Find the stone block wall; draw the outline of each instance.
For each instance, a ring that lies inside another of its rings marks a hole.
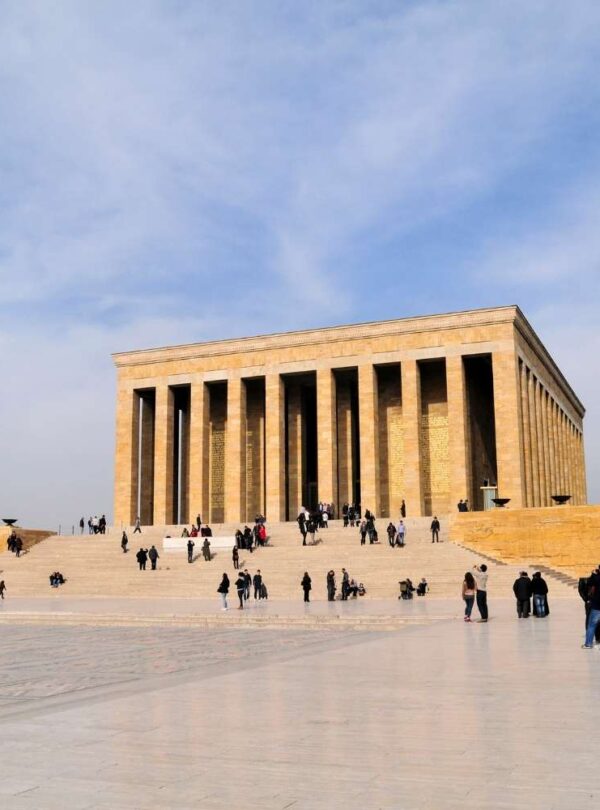
[[[225,443],[227,415],[226,387],[221,385],[211,386],[210,399],[210,446],[209,469],[210,517],[211,522],[215,523],[224,522],[225,450]]]
[[[507,562],[545,565],[577,576],[589,574],[600,562],[600,506],[556,506],[541,508],[515,509],[496,509],[485,512],[455,513],[451,515],[449,527],[450,539],[467,547]]]
[[[381,517],[391,517],[396,519],[399,514],[404,488],[404,444],[400,369],[399,364],[378,369],[378,399],[379,417],[378,421],[379,437],[379,465],[380,511]]]
[[[247,385],[246,441],[246,493],[247,497],[246,512],[246,520],[252,520],[257,513],[265,514],[264,484],[265,472],[264,462],[265,436],[265,409],[264,386],[254,385]]]

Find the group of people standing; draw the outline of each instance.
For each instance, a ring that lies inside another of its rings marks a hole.
[[[355,579],[351,577],[346,569],[342,567],[341,577],[340,600],[347,601],[349,597],[355,598],[366,595],[366,590],[362,582],[357,583]],[[327,597],[329,601],[335,601],[337,592],[336,575],[334,571],[330,570],[327,574],[326,579]],[[305,572],[304,577],[310,579],[309,575]],[[306,591],[304,602],[310,601],[306,597]],[[305,579],[301,580],[304,584]]]
[[[7,549],[16,555],[16,557],[20,557],[23,547],[23,542],[22,538],[18,535],[14,528],[11,533],[7,539]]]
[[[487,582],[488,578],[487,565],[483,564],[474,566],[473,572],[466,572],[462,586],[462,598],[465,603],[464,622],[471,622],[471,614],[475,601],[476,601],[480,617],[479,622],[486,623],[488,619],[487,590]]]
[[[239,529],[235,532],[236,549],[245,549],[252,553],[254,547],[264,547],[267,543],[268,537],[264,519],[254,523],[252,530],[248,525],[245,525],[243,530]]]
[[[105,534],[107,525],[106,517],[103,513],[99,519],[98,516],[90,517],[87,522],[88,530],[88,534]],[[83,534],[86,523],[84,517],[81,517],[79,522],[80,534]]]
[[[259,568],[252,577],[247,568],[242,571],[239,571],[234,584],[239,600],[239,604],[238,609],[244,609],[244,605],[250,598],[252,587],[254,591],[254,600],[259,600],[268,599],[268,593],[267,588]],[[221,596],[223,610],[228,610],[228,604],[227,599],[231,585],[231,583],[227,573],[223,573],[221,581],[217,589],[217,591]]]

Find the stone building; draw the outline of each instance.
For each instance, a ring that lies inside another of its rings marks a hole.
[[[301,505],[312,506],[319,502],[358,502],[379,516],[397,518],[402,498],[410,516],[446,513],[467,497],[473,509],[483,508],[481,485],[488,482],[515,507],[550,506],[552,494],[570,494],[573,505],[587,502],[583,441],[583,406],[519,309],[513,306],[120,353],[113,356],[118,372],[115,502],[115,523],[131,524],[138,513],[143,524],[190,523],[199,512],[209,522],[240,522],[263,512],[270,521],[294,520]]]

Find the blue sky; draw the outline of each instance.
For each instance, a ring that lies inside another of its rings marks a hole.
[[[587,407],[586,446],[591,499],[600,499],[600,385],[596,371],[600,277],[600,4],[591,0],[503,2],[268,2],[15,2],[4,0],[0,5],[0,363],[4,388],[0,401],[3,448],[0,481],[0,508],[28,524],[70,526],[80,515],[111,510],[114,433],[114,375],[111,351],[279,330],[519,303]]]

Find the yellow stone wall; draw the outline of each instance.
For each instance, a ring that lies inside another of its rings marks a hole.
[[[421,451],[421,466],[424,508],[426,515],[446,514],[450,508],[449,496],[450,490],[448,407],[445,368],[444,363],[435,362],[430,364],[424,363],[421,368],[421,420],[420,429]]]
[[[210,496],[210,521],[214,523],[223,522],[225,518],[225,435],[227,420],[227,402],[222,390],[211,394],[210,405],[210,455],[209,470],[210,482],[209,486]]]
[[[23,549],[27,550],[37,543],[40,542],[46,538],[55,534],[55,532],[51,530],[27,529],[16,527],[14,528],[23,541]],[[11,528],[2,526],[0,529],[0,553],[7,552],[7,540],[12,532]],[[79,526],[75,527],[76,532],[79,532]],[[0,580],[2,576],[0,572]]]
[[[600,506],[555,506],[542,508],[524,509],[495,509],[487,512],[455,513],[451,515],[449,528],[450,540],[507,562],[520,562],[531,564],[541,564],[579,576],[590,573],[600,562]]]
[[[381,368],[378,375],[379,439],[379,483],[381,492],[380,499],[380,516],[397,518],[404,493],[404,444],[400,369],[399,365]]]

